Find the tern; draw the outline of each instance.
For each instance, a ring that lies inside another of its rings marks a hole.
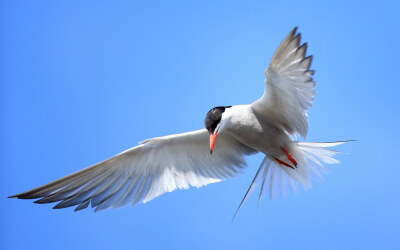
[[[206,127],[200,130],[144,140],[136,146],[99,163],[67,176],[31,190],[11,196],[21,199],[38,199],[34,202],[40,204],[58,202],[54,209],[76,206],[75,211],[86,209],[89,205],[97,211],[109,208],[118,208],[128,204],[132,206],[141,202],[145,203],[164,193],[179,189],[186,189],[191,186],[199,187],[234,177],[246,167],[244,156],[260,152],[265,156],[252,182],[237,211],[257,184],[261,184],[259,199],[268,194],[272,198],[280,194],[284,196],[288,190],[296,191],[298,186],[311,187],[310,178],[322,179],[321,175],[326,169],[322,163],[332,164],[340,162],[332,157],[338,152],[327,148],[342,144],[348,141],[317,143],[313,142],[295,141],[296,136],[306,137],[308,130],[307,111],[312,105],[315,93],[314,89],[316,84],[312,78],[314,71],[310,69],[313,56],[306,56],[307,43],[300,45],[300,35],[296,27],[289,33],[276,50],[265,73],[265,91],[261,98],[248,105],[219,106],[211,109],[207,114],[204,122]]]

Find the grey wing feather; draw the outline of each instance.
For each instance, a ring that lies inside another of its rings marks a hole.
[[[310,68],[312,60],[312,56],[306,57],[307,44],[300,45],[300,33],[296,34],[297,28],[294,28],[282,42],[274,54],[269,66],[266,70],[265,91],[263,96],[251,105],[256,113],[265,116],[278,127],[292,135],[299,134],[303,137],[306,137],[308,129],[307,114],[308,109],[312,106],[315,92],[314,91],[315,83],[312,77],[314,73]]]
[[[35,203],[45,203],[60,202],[53,208],[58,209],[77,205],[75,211],[87,208],[90,204],[98,211],[111,207],[116,208],[129,204],[133,205],[146,202],[166,192],[170,192],[176,189],[185,189],[191,186],[199,187],[235,176],[246,164],[243,155],[255,152],[229,136],[221,134],[216,142],[213,154],[209,153],[208,143],[209,137],[206,129],[192,132],[150,139],[135,147],[121,153],[111,158],[68,176],[31,190],[12,196],[21,199],[38,199]]]

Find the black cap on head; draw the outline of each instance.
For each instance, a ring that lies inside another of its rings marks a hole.
[[[220,107],[215,107],[210,110],[207,114],[204,123],[205,123],[205,127],[209,132],[213,134],[214,132],[214,131],[221,120],[223,112],[224,113],[226,109],[226,108],[230,108],[232,106],[218,106]]]

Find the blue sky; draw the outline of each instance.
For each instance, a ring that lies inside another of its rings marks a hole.
[[[398,130],[400,123],[398,66],[400,35],[399,1],[393,1],[294,1],[224,1],[180,1],[2,1],[0,20],[0,138],[0,249],[157,249],[394,249],[400,245],[400,195],[398,191],[400,140]],[[294,26],[298,26],[303,40],[309,43],[308,53],[314,55],[313,67],[317,84],[315,102],[309,113],[309,128],[308,141],[329,141],[355,139],[359,141],[336,148],[347,153],[337,156],[344,163],[332,166],[323,183],[313,182],[313,190],[302,191],[285,199],[263,200],[258,209],[256,195],[249,198],[232,224],[230,219],[250,183],[263,156],[259,155],[248,157],[248,170],[238,178],[201,188],[168,193],[144,205],[95,213],[88,209],[75,214],[72,209],[52,210],[50,205],[39,205],[6,197],[46,183],[100,161],[133,146],[143,139],[203,128],[203,120],[208,110],[214,106],[251,103],[262,95],[264,84],[263,72],[279,43]]]

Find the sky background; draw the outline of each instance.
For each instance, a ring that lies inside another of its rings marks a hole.
[[[0,249],[299,249],[394,249],[400,246],[400,195],[398,188],[400,173],[400,135],[399,61],[400,28],[399,1],[266,1],[1,1],[0,30]],[[313,189],[289,195],[286,199],[263,200],[257,210],[257,195],[253,195],[244,205],[233,223],[231,219],[262,159],[262,155],[248,156],[248,169],[237,178],[198,189],[194,188],[165,194],[147,204],[96,213],[89,209],[76,213],[72,209],[52,210],[52,205],[39,205],[6,197],[41,185],[110,157],[148,138],[201,129],[206,112],[214,106],[251,103],[262,95],[264,87],[264,72],[274,51],[294,26],[299,26],[303,42],[308,41],[308,53],[314,55],[313,67],[317,83],[315,102],[309,113],[308,141],[359,140],[336,148],[347,153],[338,156],[342,164],[332,166],[323,183],[313,181]]]

